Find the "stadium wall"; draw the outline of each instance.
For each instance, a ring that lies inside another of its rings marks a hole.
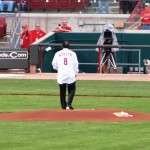
[[[56,43],[60,44],[63,40],[68,40],[72,44],[97,44],[97,41],[100,35],[100,33],[51,33],[46,37],[42,38],[39,42],[35,43],[33,43],[38,45],[41,43]],[[80,64],[80,70],[81,72],[92,73],[97,73],[97,71],[98,65],[96,64],[98,61],[98,57],[97,53],[94,48],[88,48],[88,47],[83,49],[79,46],[80,47],[72,48],[77,54],[80,63],[94,63],[94,65],[90,65],[90,64],[85,65]],[[120,45],[126,45],[130,46],[135,45],[143,46],[145,45],[149,45],[150,34],[150,30],[145,33],[145,31],[141,31],[140,33],[136,33],[132,31],[123,31],[125,32],[116,33],[118,40]],[[135,48],[141,50],[140,61],[140,62],[138,58],[139,56],[138,52],[134,52],[133,50],[135,49],[131,48],[130,47],[130,51],[121,52],[117,52],[117,63],[131,63],[136,64],[134,63],[140,63],[140,68],[142,73],[143,72],[144,74],[144,66],[143,59],[150,59],[150,46],[147,48]],[[42,52],[42,62],[40,59],[40,55],[39,57],[38,64],[36,65],[41,66],[42,70],[42,72],[56,72],[52,69],[51,62],[52,61],[54,54],[62,47],[52,47],[52,51],[46,51],[47,46],[44,46],[41,48]],[[119,67],[123,67],[123,73],[125,73],[129,72],[129,67],[133,67],[133,72],[137,73],[140,71],[136,68],[139,66],[132,66],[133,65],[127,66],[121,66]]]
[[[66,13],[62,14],[44,13],[20,13],[21,23],[28,23],[31,30],[34,29],[34,26],[36,22],[40,22],[43,30],[44,30],[48,33],[52,31],[60,24],[62,19],[67,19],[70,26],[72,26],[73,32],[101,32],[103,28],[103,25],[107,23],[115,24],[116,21],[121,21],[125,22],[129,16],[129,14],[107,14],[70,14]],[[119,32],[123,30],[121,29],[117,29],[115,30]],[[78,24],[82,23],[81,24],[81,25]]]

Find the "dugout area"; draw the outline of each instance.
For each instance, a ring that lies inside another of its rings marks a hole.
[[[99,37],[101,33],[50,33],[45,37],[43,38],[38,42],[31,45],[31,64],[35,64],[38,68],[40,68],[42,72],[48,73],[52,73],[55,72],[52,67],[51,63],[54,55],[57,51],[61,49],[61,42],[65,40],[69,41],[71,46],[71,44],[82,44],[86,45],[87,44],[96,45]],[[150,59],[150,48],[129,48],[125,49],[120,49],[120,50],[117,54],[117,67],[122,68],[122,72],[119,73],[139,73],[139,69],[141,73],[145,73],[144,62],[143,64],[143,59]],[[91,73],[97,73],[98,71],[98,54],[95,49],[95,48],[84,47],[84,48],[80,46],[76,47],[70,46],[70,50],[71,49],[76,52],[79,62],[79,66],[80,72]],[[119,43],[119,45],[124,45],[131,46],[135,45],[140,46],[149,45],[150,35],[149,33],[129,33],[123,32],[125,33],[116,33],[117,38]],[[50,46],[52,50],[46,51],[46,48],[51,44],[57,44],[54,46]]]

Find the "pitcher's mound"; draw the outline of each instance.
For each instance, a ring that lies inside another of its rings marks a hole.
[[[15,121],[31,121],[50,122],[124,122],[131,121],[129,122],[140,121],[150,121],[150,114],[146,114],[141,112],[137,112],[129,110],[110,109],[89,110],[80,110],[76,109],[74,110],[46,110],[32,111],[24,112],[8,113],[0,114],[0,120]]]

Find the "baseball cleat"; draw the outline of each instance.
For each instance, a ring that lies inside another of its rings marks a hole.
[[[67,106],[66,109],[67,110],[71,109],[71,110],[75,109],[71,106]]]

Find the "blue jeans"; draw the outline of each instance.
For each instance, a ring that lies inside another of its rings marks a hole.
[[[11,1],[1,1],[0,4],[0,11],[4,11],[4,5],[7,5],[8,6],[7,10],[8,12],[12,12],[13,11],[13,7],[15,2]]]
[[[98,4],[99,6],[99,12],[102,13],[109,13],[109,9],[108,2],[106,0],[102,1],[104,0],[99,0]]]
[[[142,25],[141,30],[150,30],[150,25]]]
[[[26,11],[27,9],[27,4],[25,3],[17,3],[18,10],[21,11]]]

